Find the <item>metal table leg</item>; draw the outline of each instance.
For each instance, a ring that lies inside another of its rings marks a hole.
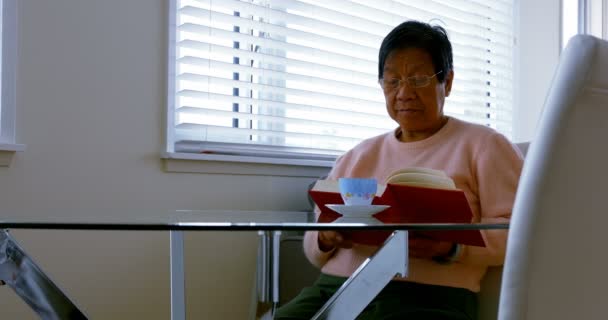
[[[273,317],[278,306],[279,300],[279,275],[280,253],[280,242],[282,231],[271,231],[271,244],[272,248],[271,253],[272,253],[271,260],[272,261],[271,268],[271,272],[272,276],[271,281],[271,296],[272,308],[271,313]]]
[[[258,231],[259,238],[256,271],[256,283],[257,301],[258,305],[263,304],[270,305],[270,313],[273,317],[279,301],[279,273],[280,243],[281,231]]]
[[[347,320],[354,320],[364,309],[391,280],[397,275],[404,277],[407,276],[408,254],[408,231],[396,231],[388,238],[378,252],[364,262],[319,311],[312,319]]]
[[[184,265],[184,250],[183,231],[170,231],[170,265],[171,279],[170,283],[171,291],[171,320],[185,320],[185,288]]]

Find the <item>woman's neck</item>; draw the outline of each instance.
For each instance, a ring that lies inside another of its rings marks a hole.
[[[405,130],[401,127],[397,133],[397,138],[402,142],[413,142],[423,140],[433,135],[441,129],[448,121],[448,117],[442,116],[440,121],[439,121],[437,126],[434,127],[427,130],[417,131]]]

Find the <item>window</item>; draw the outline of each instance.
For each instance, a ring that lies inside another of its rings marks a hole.
[[[585,23],[585,33],[592,35],[599,38],[608,39],[608,0],[578,0],[584,3],[585,13],[584,19]]]
[[[15,0],[0,0],[0,75],[0,144],[10,144],[14,143],[15,99],[16,49],[16,4]]]
[[[408,19],[415,19],[443,26],[449,33],[454,52],[455,79],[451,96],[446,100],[445,111],[451,116],[493,127],[510,137],[512,130],[513,87],[513,22],[514,0],[423,0],[381,1],[262,0],[172,0],[170,14],[167,152],[197,154],[197,158],[216,159],[237,158],[272,163],[323,163],[330,165],[334,158],[362,140],[394,129],[396,125],[386,114],[383,95],[377,81],[377,61],[378,49],[383,38],[394,26]]]
[[[16,47],[16,0],[0,0],[0,167],[9,166],[16,151],[24,151],[25,146],[20,144],[15,144],[15,119],[16,73],[17,45]]]
[[[571,37],[579,33],[579,0],[562,0],[562,36],[561,41],[563,50]]]
[[[561,27],[562,35],[561,41],[562,43],[562,50],[565,48],[570,38],[577,34],[589,34],[599,38],[608,39],[608,0],[562,0],[562,29]]]

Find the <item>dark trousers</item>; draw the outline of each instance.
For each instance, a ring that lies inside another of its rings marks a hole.
[[[356,319],[361,320],[389,320],[398,319],[417,320],[421,319],[444,320],[477,320],[477,294],[466,289],[398,281],[391,281]],[[278,309],[274,319],[281,320],[309,320],[340,287],[347,278],[322,274],[312,286],[305,288],[291,301]]]

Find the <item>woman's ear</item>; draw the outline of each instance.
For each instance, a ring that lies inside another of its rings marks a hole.
[[[450,70],[447,75],[445,79],[444,88],[445,92],[445,96],[448,97],[450,94],[452,86],[452,82],[454,77],[454,71],[452,70]]]

